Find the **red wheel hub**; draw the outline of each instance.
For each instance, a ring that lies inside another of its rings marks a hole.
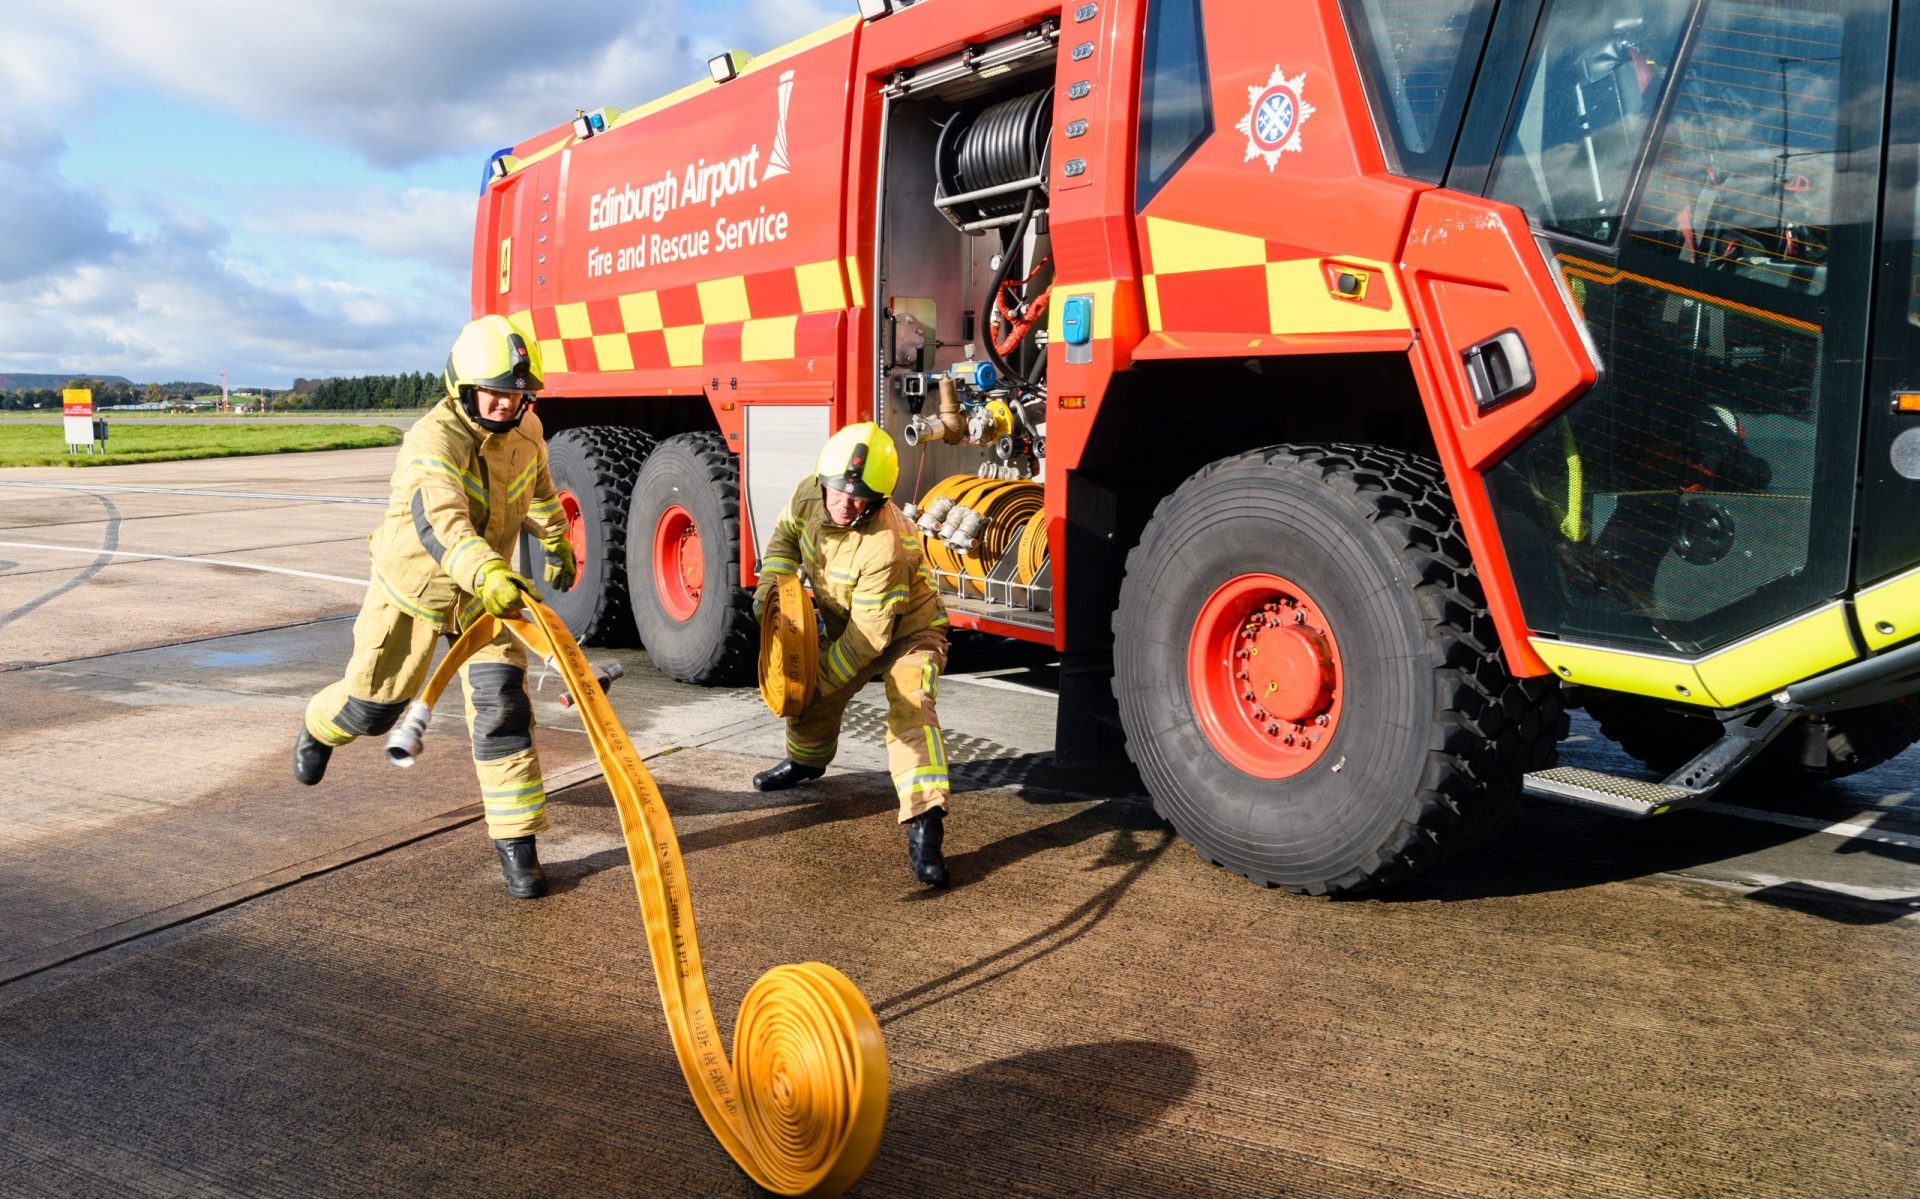
[[[587,546],[586,527],[578,500],[571,491],[562,489],[556,491],[556,497],[566,521],[566,536],[575,554],[576,570],[575,587],[579,586],[587,571]]]
[[[698,609],[704,586],[704,560],[701,539],[693,517],[683,506],[671,505],[662,513],[655,530],[653,544],[654,587],[667,614],[675,621],[689,620]]]
[[[1339,722],[1343,686],[1339,649],[1326,617],[1301,588],[1274,574],[1248,574],[1232,579],[1215,591],[1200,608],[1188,645],[1188,686],[1196,714],[1209,743],[1235,767],[1258,778],[1283,778],[1300,773],[1320,759]]]

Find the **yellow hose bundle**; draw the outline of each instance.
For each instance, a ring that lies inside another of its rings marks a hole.
[[[745,995],[738,1015],[731,1063],[719,1038],[700,956],[684,866],[663,797],[627,737],[575,641],[549,609],[528,597],[531,618],[499,619],[531,652],[556,663],[580,712],[618,810],[663,1006],[679,1064],[696,1104],[716,1138],[756,1184],[784,1196],[837,1196],[862,1177],[877,1152],[889,1100],[885,1044],[873,1012],[857,988],[838,970],[818,962],[778,965],[761,976]],[[462,661],[494,637],[496,618],[482,615],[451,648],[430,679],[421,701],[433,705]]]
[[[960,554],[935,536],[923,536],[924,552],[934,569],[965,578],[957,588],[967,595],[984,596],[986,576],[1008,551],[1020,543],[1029,520],[1044,507],[1044,493],[1041,484],[1026,480],[1004,480],[957,474],[939,482],[918,505],[923,511],[942,498],[981,514],[984,519],[973,550]],[[1031,581],[1031,574],[1020,581]]]
[[[1049,555],[1049,544],[1047,538],[1047,517],[1044,509],[1033,512],[1024,528],[1019,545],[1019,561],[1016,580],[1023,584],[1030,584],[1046,565]]]
[[[797,574],[780,575],[762,615],[759,661],[759,686],[762,697],[775,717],[797,717],[811,700],[817,678],[819,646],[814,607],[810,596]]]

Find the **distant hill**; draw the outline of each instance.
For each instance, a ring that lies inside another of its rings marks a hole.
[[[97,379],[106,384],[133,387],[132,382],[123,376],[87,375],[81,372],[53,374],[0,373],[0,392],[35,389],[63,389],[69,381],[78,378],[88,378]]]

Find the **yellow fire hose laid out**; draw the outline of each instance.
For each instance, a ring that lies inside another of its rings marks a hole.
[[[815,610],[810,596],[797,574],[780,576],[762,616],[759,664],[759,684],[762,697],[775,717],[797,717],[811,700],[817,678],[819,648]]]
[[[505,626],[530,652],[556,665],[581,716],[618,810],[667,1022],[681,1069],[700,1112],[723,1147],[756,1184],[783,1196],[837,1196],[862,1177],[877,1152],[888,1103],[888,1074],[883,1036],[869,1005],[853,983],[833,967],[817,962],[776,966],[762,975],[748,991],[739,1008],[731,1063],[718,1036],[697,940],[686,872],[664,800],[610,707],[596,673],[562,623],[546,606],[528,597],[529,618],[481,616],[450,648],[402,724],[416,729],[408,746],[389,741],[389,756],[402,765],[417,753],[427,714],[463,662]],[[811,603],[786,608],[795,616],[805,615],[806,642],[814,644]],[[801,674],[810,690],[813,670]]]

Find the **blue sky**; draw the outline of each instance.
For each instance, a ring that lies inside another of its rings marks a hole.
[[[234,386],[286,387],[295,378],[437,369],[467,310],[467,265],[479,176],[488,153],[604,103],[627,108],[703,76],[707,57],[729,47],[759,53],[855,11],[856,4],[805,0],[577,0],[561,8],[506,0],[168,0],[15,0],[0,51],[0,264],[0,372],[120,373],[138,382],[229,377]]]

